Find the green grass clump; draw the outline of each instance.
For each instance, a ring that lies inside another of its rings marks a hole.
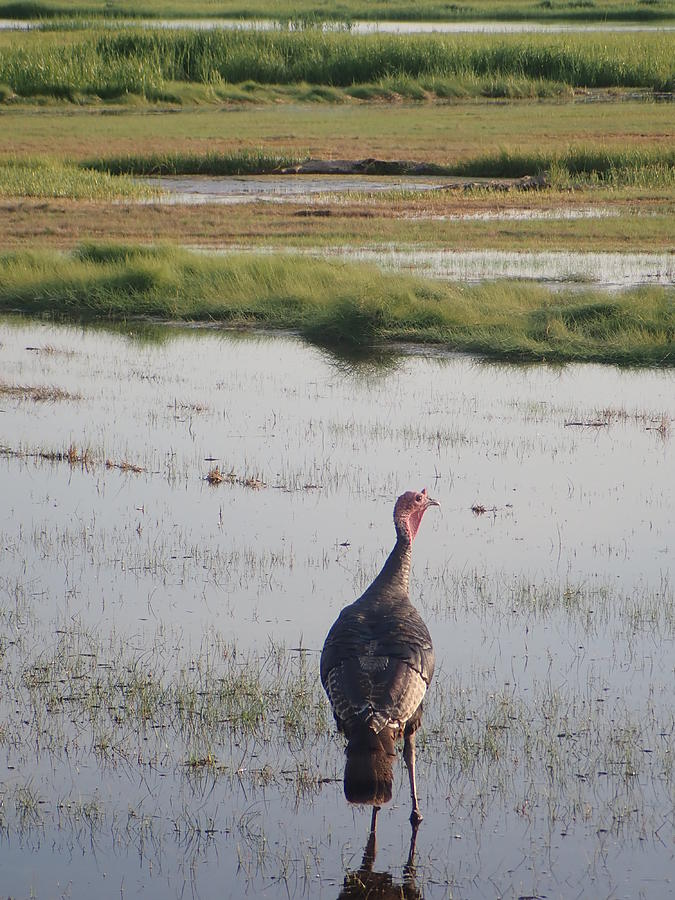
[[[666,145],[662,147],[648,149],[632,148],[625,150],[607,150],[603,148],[575,148],[552,159],[549,167],[552,185],[560,187],[582,184],[603,184],[613,187],[629,186],[650,188],[675,186],[675,149]]]
[[[42,46],[18,47],[0,52],[0,81],[9,86],[17,97],[48,97],[79,103],[93,96],[105,100],[115,99],[129,95],[136,95],[152,99],[161,97],[165,79],[153,61],[140,58],[126,59],[121,56],[115,59],[100,60],[91,44],[86,41],[74,40],[72,44],[61,46],[49,43]]]
[[[232,176],[270,174],[301,162],[300,158],[282,154],[271,154],[261,150],[244,150],[231,153],[169,153],[142,155],[131,155],[86,160],[80,163],[83,168],[118,176],[127,174],[140,176],[197,175]]]
[[[149,198],[156,195],[156,191],[135,182],[130,178],[125,176],[119,177],[113,176],[103,171],[95,171],[70,163],[48,159],[0,159],[0,196],[107,200],[122,199],[138,199]]]
[[[502,151],[496,154],[486,154],[466,160],[448,167],[448,173],[459,176],[504,178],[549,173],[552,186],[560,188],[576,185],[591,184],[604,184],[614,187],[622,186],[667,187],[675,184],[675,150],[669,146],[620,150],[592,147],[572,147],[557,153],[542,153]]]
[[[473,80],[487,96],[521,96],[523,90],[556,91],[566,88],[636,88],[669,92],[675,83],[672,46],[668,35],[529,35],[485,36],[352,34],[322,30],[254,31],[130,29],[122,31],[82,31],[61,35],[33,33],[18,37],[0,50],[0,81],[21,98],[45,96],[81,102],[83,98],[119,99],[133,94],[151,100],[181,99],[177,84],[210,85],[216,92],[222,85],[307,85],[346,89],[361,85],[382,85],[406,96],[422,98],[429,78],[445,83],[458,79],[470,85]],[[336,99],[339,94],[320,92],[319,100]]]
[[[395,340],[442,343],[453,349],[515,359],[582,360],[641,365],[675,365],[675,295],[671,288],[645,288],[613,294],[591,289],[553,292],[541,286],[512,282],[497,282],[469,287],[383,273],[375,267],[286,256],[246,255],[206,256],[170,247],[162,248],[84,245],[70,255],[47,252],[17,252],[0,257],[0,305],[1,309],[74,318],[122,319],[141,315],[180,320],[206,320],[234,324],[296,329],[314,342],[349,349]]]

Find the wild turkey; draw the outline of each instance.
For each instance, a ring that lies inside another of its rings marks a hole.
[[[440,504],[428,496],[425,489],[420,492],[407,491],[397,499],[394,509],[396,543],[378,576],[355,602],[344,608],[328,633],[321,656],[321,680],[330,701],[338,728],[347,738],[344,790],[348,802],[373,805],[373,831],[378,808],[392,798],[392,759],[395,755],[395,739],[404,737],[403,756],[408,769],[412,804],[411,823],[415,828],[422,818],[418,805],[415,777],[415,732],[421,723],[422,701],[433,676],[434,652],[428,629],[409,599],[408,591],[412,544],[425,511]]]

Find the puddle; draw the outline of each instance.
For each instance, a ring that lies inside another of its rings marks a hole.
[[[246,203],[254,201],[297,202],[329,193],[370,192],[381,192],[394,190],[425,191],[437,189],[450,181],[447,177],[416,177],[319,176],[286,175],[282,176],[242,176],[212,177],[208,176],[140,178],[134,180],[150,187],[164,191],[165,196],[143,202],[149,203],[190,204],[221,203],[225,204]]]
[[[566,220],[601,219],[618,217],[621,213],[615,208],[595,206],[586,208],[572,208],[564,207],[548,209],[509,209],[491,210],[437,215],[430,213],[411,214],[405,217],[413,220],[450,221],[535,221],[542,220],[547,221]]]
[[[674,30],[673,26],[644,25],[639,23],[596,23],[592,24],[519,22],[466,22],[462,23],[434,22],[358,22],[353,25],[351,30],[361,33],[386,32],[405,34],[418,33],[483,33],[498,34],[531,33],[622,32],[665,31]]]
[[[424,818],[417,841],[414,885],[424,897],[555,895],[562,881],[576,897],[593,878],[593,894],[666,895],[671,881],[672,699],[675,396],[672,371],[626,371],[600,366],[506,366],[443,353],[393,354],[351,363],[289,337],[137,324],[111,331],[0,319],[4,383],[58,388],[60,400],[36,403],[28,394],[0,396],[0,623],[0,736],[3,890],[12,895],[91,897],[96,890],[153,897],[208,896],[335,897],[360,865],[369,823],[368,811],[346,808],[341,785],[343,751],[328,718],[311,712],[317,690],[317,654],[337,611],[369,582],[393,543],[392,500],[401,489],[426,485],[443,507],[427,514],[414,549],[412,593],[433,634],[438,666],[419,745],[418,782]],[[247,670],[247,659],[258,660],[270,701],[288,684],[305,685],[289,707],[235,728],[228,717],[225,673]],[[407,779],[396,763],[395,804],[381,813],[376,872],[401,885],[408,852]],[[87,463],[34,455],[72,446],[88,449]],[[212,488],[204,478],[214,465],[237,476]],[[141,472],[104,463],[133,462]]]
[[[431,22],[355,21],[350,24],[348,30],[355,34],[378,33],[412,34],[419,33],[482,33],[501,34],[524,33],[562,33],[653,32],[674,31],[675,25],[652,25],[637,23],[619,23],[603,22],[587,24],[581,23],[493,22]],[[185,19],[126,20],[122,19],[106,20],[104,26],[115,29],[129,27],[206,30],[286,30],[287,26],[274,20],[222,19]],[[40,22],[0,19],[0,30],[19,30],[38,29],[42,27]],[[324,31],[345,30],[345,26],[328,22],[323,28]],[[66,25],[66,20],[57,20]]]
[[[496,251],[487,250],[469,251],[439,250],[441,251],[350,249],[336,250],[334,254],[351,260],[373,262],[387,270],[405,270],[433,278],[473,282],[500,278],[534,280],[556,282],[585,282],[608,287],[624,287],[642,285],[672,285],[675,280],[675,254],[624,253],[544,252]]]
[[[40,28],[41,24],[37,22],[18,20],[0,19],[0,31],[13,31],[32,30]]]
[[[163,192],[161,196],[139,201],[144,204],[235,204],[256,202],[295,203],[318,204],[350,199],[350,195],[394,191],[426,192],[439,190],[450,185],[462,185],[467,183],[467,179],[442,176],[379,176],[333,176],[284,175],[280,176],[197,176],[183,177],[175,176],[136,178],[137,182]],[[614,207],[595,205],[591,207],[523,208],[511,208],[443,214],[435,214],[431,211],[413,212],[402,217],[413,220],[450,221],[515,221],[600,219],[618,217],[621,213]],[[470,183],[483,182],[494,184],[495,179],[472,179]]]

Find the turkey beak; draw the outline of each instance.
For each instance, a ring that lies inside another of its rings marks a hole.
[[[432,498],[428,497],[427,500],[427,508],[431,507],[432,506],[440,507],[441,506],[440,502]]]

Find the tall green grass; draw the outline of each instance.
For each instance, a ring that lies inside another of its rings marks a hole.
[[[29,42],[28,46],[4,48],[0,52],[0,81],[10,87],[18,97],[46,96],[77,102],[88,96],[94,96],[104,99],[114,99],[131,94],[153,99],[161,97],[164,80],[161,70],[152,60],[122,57],[102,59],[92,42],[75,40],[67,46]]]
[[[546,173],[552,187],[563,188],[578,185],[585,186],[595,184],[616,187],[626,186],[639,187],[671,187],[675,185],[675,148],[665,145],[660,147],[619,150],[600,147],[572,147],[557,153],[536,153],[503,151],[496,154],[487,154],[462,161],[449,167],[453,175],[472,177],[514,178]]]
[[[161,98],[169,82],[215,85],[253,82],[264,85],[305,83],[343,88],[395,79],[418,81],[425,79],[531,79],[576,87],[601,88],[640,88],[669,92],[675,84],[675,66],[670,35],[521,35],[496,38],[490,35],[442,36],[355,35],[317,30],[293,32],[197,31],[129,30],[118,32],[71,34],[67,41],[55,41],[52,36],[34,34],[18,37],[0,51],[0,81],[22,97],[46,95],[72,100],[87,94],[109,99],[133,93],[151,99]]]
[[[119,58],[148,60],[173,80],[208,82],[220,78],[233,83],[249,79],[262,83],[310,82],[342,86],[395,76],[417,78],[428,75],[445,76],[459,74],[542,78],[583,87],[649,87],[661,90],[672,90],[674,69],[671,40],[662,36],[637,37],[624,35],[595,38],[587,36],[495,38],[480,36],[458,38],[439,36],[354,35],[316,31],[302,32],[154,32],[105,34],[96,42],[96,53],[104,62],[114,64]]]
[[[269,174],[294,165],[302,161],[299,157],[283,154],[273,154],[260,150],[244,150],[231,153],[222,153],[212,152],[203,154],[171,152],[142,155],[130,155],[115,157],[106,157],[81,161],[80,165],[83,169],[96,171],[118,176],[123,175],[149,176],[156,175],[203,175],[226,176],[257,175]]]
[[[541,286],[498,282],[471,287],[434,283],[417,278],[385,274],[374,267],[280,256],[232,255],[217,257],[194,254],[174,247],[152,248],[83,245],[70,255],[23,251],[0,256],[0,309],[74,318],[120,318],[148,316],[182,320],[207,320],[240,325],[263,324],[267,326],[296,329],[312,341],[348,349],[393,340],[410,340],[440,343],[454,349],[513,359],[586,360],[639,365],[675,365],[675,291],[655,287],[612,294],[596,290],[550,291]]]
[[[133,181],[130,177],[112,175],[105,171],[97,171],[66,162],[43,158],[37,159],[0,159],[0,197],[31,197],[111,200],[124,198],[129,199],[141,199],[156,196],[157,192]]]

